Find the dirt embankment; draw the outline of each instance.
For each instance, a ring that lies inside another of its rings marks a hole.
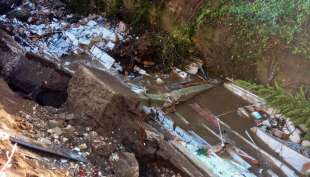
[[[230,29],[224,28],[220,25],[215,26],[207,23],[200,26],[194,37],[194,42],[202,53],[210,71],[211,71],[217,75],[221,75],[240,79],[256,80],[265,83],[271,83],[278,80],[286,89],[296,89],[302,86],[308,88],[310,85],[310,75],[309,71],[310,65],[310,61],[304,57],[292,54],[292,51],[286,46],[280,46],[277,48],[271,49],[258,58],[257,62],[245,59],[239,62],[234,59],[233,52],[234,49],[239,48],[241,54],[244,43],[233,38]],[[184,0],[176,1],[171,0],[167,2],[168,6],[167,5],[164,12],[162,15],[162,28],[171,32],[179,27],[180,23],[185,23],[185,24],[191,20],[196,19],[186,13],[189,11],[182,11],[176,9],[191,9],[197,12],[201,7],[196,9],[196,5],[202,5],[195,1],[191,1],[189,2]]]

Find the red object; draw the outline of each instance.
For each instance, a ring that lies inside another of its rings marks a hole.
[[[84,169],[80,167],[79,170],[79,176],[81,177],[85,177],[85,173]]]
[[[99,172],[97,168],[94,168],[92,172],[92,177],[98,177],[99,175],[98,176]]]

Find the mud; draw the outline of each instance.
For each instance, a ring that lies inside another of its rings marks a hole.
[[[189,117],[188,118],[191,123],[191,119],[201,120],[201,117],[192,114],[193,110],[187,105],[194,103],[197,103],[203,107],[208,108],[211,112],[219,117],[223,121],[232,127],[232,129],[238,132],[243,135],[245,135],[244,131],[256,125],[253,119],[241,117],[236,112],[239,107],[243,107],[249,105],[249,103],[243,100],[222,86],[217,86],[207,92],[201,94],[183,104],[178,106],[177,109],[180,110],[180,113],[183,113],[185,117]],[[239,122],[242,121],[242,124]]]
[[[242,135],[245,139],[249,140],[249,137],[245,133],[246,129],[250,133],[256,145],[268,153],[280,160],[282,160],[276,153],[265,145],[262,141],[258,139],[251,133],[250,128],[254,127],[255,125],[254,119],[251,118],[241,117],[237,114],[237,108],[249,105],[249,103],[245,101],[241,98],[235,95],[224,87],[222,86],[218,86],[213,88],[207,92],[201,94],[177,106],[177,113],[181,115],[184,118],[181,118],[175,114],[170,115],[174,120],[178,126],[189,130],[192,129],[209,143],[212,145],[215,145],[221,143],[220,139],[211,133],[206,127],[210,127],[219,137],[220,133],[219,130],[212,129],[210,123],[196,113],[194,113],[192,108],[189,105],[193,103],[197,103],[203,107],[207,108],[220,118],[224,122],[231,127],[231,130],[234,130]],[[222,126],[224,136],[229,139],[229,143],[230,143],[240,148],[249,154],[253,155],[255,158],[259,159],[261,163],[259,167],[257,166],[253,166],[252,169],[257,175],[266,175],[259,172],[259,168],[269,168],[271,164],[261,157],[261,154],[246,145],[246,143],[241,140],[230,132],[230,128],[227,132]],[[274,170],[279,174],[284,175],[280,170]]]

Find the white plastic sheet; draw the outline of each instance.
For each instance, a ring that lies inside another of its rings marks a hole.
[[[113,58],[105,52],[97,47],[95,46],[93,46],[90,51],[90,52],[94,58],[95,58],[108,69],[110,69],[114,63],[115,62],[114,58]]]

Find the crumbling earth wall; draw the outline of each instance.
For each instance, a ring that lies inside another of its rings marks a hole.
[[[0,30],[0,54],[1,58],[0,63],[0,74],[8,83],[13,89],[20,92],[24,94],[24,96],[37,101],[45,105],[59,107],[66,99],[66,94],[67,86],[71,76],[57,68],[55,64],[43,58],[30,53],[26,53],[18,43],[10,36],[4,31]]]
[[[118,137],[119,141],[126,144],[135,144],[132,146],[138,146],[143,143],[144,131],[138,123],[143,119],[138,108],[140,104],[137,96],[132,92],[116,78],[105,72],[92,69],[91,70],[83,66],[79,66],[69,84],[68,93],[67,106],[74,112],[84,115],[90,119],[88,120],[97,122],[98,126],[101,127],[105,134]]]

